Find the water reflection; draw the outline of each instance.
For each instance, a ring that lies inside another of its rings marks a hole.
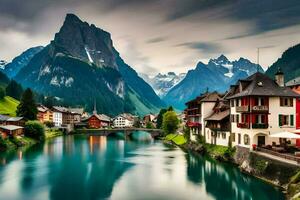
[[[101,136],[68,136],[56,138],[42,145],[38,145],[28,149],[24,149],[13,152],[0,153],[0,197],[7,199],[103,199],[120,199],[124,200],[141,199],[259,199],[282,199],[282,194],[271,186],[251,177],[243,175],[232,165],[224,165],[196,155],[183,153],[180,149],[171,147],[155,141],[145,142],[137,142]]]

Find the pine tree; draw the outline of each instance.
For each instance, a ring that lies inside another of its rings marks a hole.
[[[162,128],[163,116],[167,111],[166,109],[161,109],[157,118],[157,123],[156,127],[159,129]]]
[[[0,101],[2,98],[3,100],[5,96],[6,96],[4,88],[0,87]]]
[[[17,116],[24,117],[25,120],[36,120],[37,118],[37,109],[36,104],[34,98],[33,92],[29,88],[25,90],[21,98],[20,104],[18,105],[16,113],[17,113]]]
[[[11,80],[7,86],[6,89],[6,95],[14,98],[18,100],[20,100],[21,96],[22,96],[23,90],[22,86],[15,81],[13,80]]]

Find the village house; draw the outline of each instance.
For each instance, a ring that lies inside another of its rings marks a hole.
[[[53,116],[53,120],[54,126],[59,127],[61,127],[63,123],[63,113],[60,108],[55,106],[52,108]]]
[[[206,142],[211,144],[227,146],[230,135],[230,111],[228,101],[224,99],[224,96],[223,98],[217,101],[213,109],[213,112],[209,117],[205,118],[205,136],[206,136],[205,140]]]
[[[52,110],[53,112],[53,119],[54,125],[58,127],[62,125],[73,125],[81,122],[81,116],[82,116],[84,112],[83,108],[68,108],[60,106],[53,106]]]
[[[116,128],[126,128],[133,127],[134,123],[136,119],[136,117],[128,113],[125,113],[121,114],[114,118],[113,122],[113,126]]]
[[[10,125],[23,126],[25,125],[25,121],[23,117],[12,117],[5,115],[0,115],[0,125]]]
[[[211,92],[213,93],[205,92],[207,93],[201,95],[193,100],[190,101],[186,103],[187,107],[186,111],[185,109],[187,123],[186,124],[190,129],[190,135],[191,140],[196,141],[197,137],[197,136],[201,135],[204,136],[205,130],[205,119],[213,114],[213,109],[215,105],[216,102],[221,99],[220,95],[216,92]]]
[[[156,116],[152,114],[148,114],[144,116],[143,119],[142,124],[143,122],[143,126],[147,126],[147,124],[151,123],[154,127],[156,124]]]
[[[38,105],[37,108],[38,111],[37,118],[41,123],[49,122],[53,122],[53,111],[45,106],[43,105]]]
[[[296,109],[296,100],[300,96],[284,85],[284,74],[279,70],[275,75],[275,81],[270,78],[266,75],[258,72],[247,78],[239,81],[236,85],[231,86],[227,99],[230,100],[231,136],[233,146],[237,145],[248,148],[256,146],[263,147],[267,145],[277,145],[282,142],[282,141],[277,138],[269,137],[273,134],[285,131],[292,131],[296,129],[295,123]]]
[[[87,123],[88,128],[95,128],[93,129],[105,128],[109,127],[111,124],[111,118],[109,116],[102,114],[97,114],[96,106],[95,104],[93,114],[83,121]]]
[[[12,125],[1,125],[0,128],[0,133],[2,138],[12,137],[19,136],[23,135],[24,132],[23,131],[24,128],[20,126]]]

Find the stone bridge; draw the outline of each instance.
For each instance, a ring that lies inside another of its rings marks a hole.
[[[162,135],[162,130],[160,129],[156,129],[138,128],[115,128],[113,129],[77,129],[77,132],[92,135],[101,135],[108,136],[115,133],[120,132],[118,133],[123,133],[126,137],[131,135],[133,132],[138,131],[144,131],[150,133],[153,138],[158,137]]]

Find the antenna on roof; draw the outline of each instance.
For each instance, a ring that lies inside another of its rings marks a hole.
[[[257,72],[259,72],[259,59],[260,59],[259,55],[260,51],[259,53],[260,48],[257,48]]]

